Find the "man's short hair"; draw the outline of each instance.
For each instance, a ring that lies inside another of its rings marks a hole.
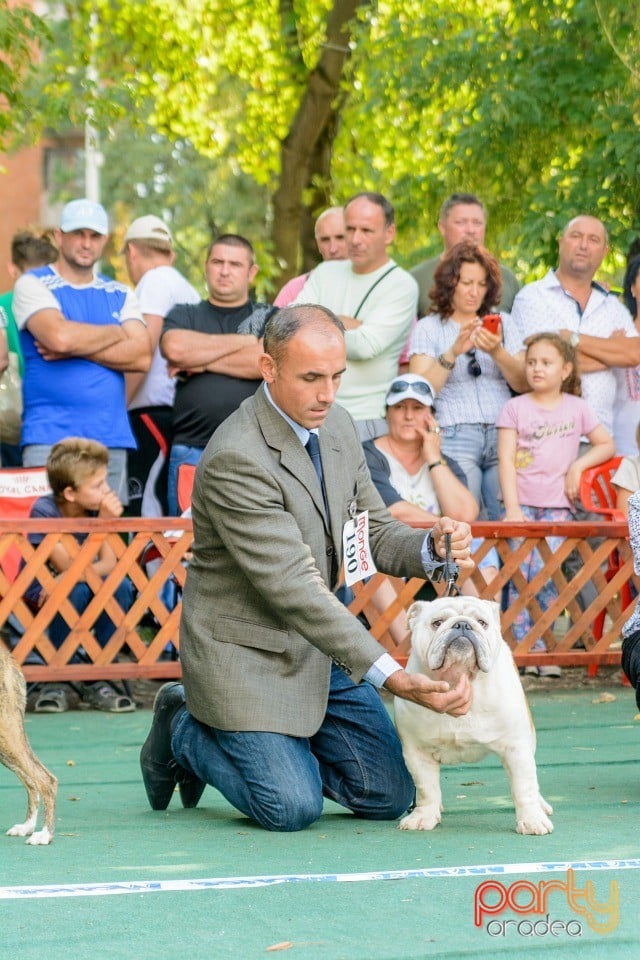
[[[341,206],[335,206],[324,209],[317,217],[315,221],[314,230],[317,239],[317,231],[318,227],[323,221],[326,217],[332,214],[343,214],[345,209]]]
[[[54,496],[57,501],[62,500],[64,491],[69,486],[76,489],[80,486],[99,469],[108,466],[109,454],[107,447],[97,441],[80,437],[68,437],[53,445],[46,464],[47,476]]]
[[[346,214],[348,206],[355,201],[362,198],[380,207],[384,217],[385,227],[393,226],[395,222],[395,211],[393,206],[389,200],[383,195],[377,192],[367,191],[363,191],[353,196],[346,201],[343,208]]]
[[[339,318],[328,308],[315,304],[302,304],[283,308],[272,315],[266,324],[263,342],[264,351],[268,354],[278,363],[282,358],[286,345],[295,335],[299,330],[306,326],[314,326],[326,328],[332,325],[344,336],[344,326]]]
[[[168,259],[173,253],[173,246],[167,241],[159,240],[147,240],[138,239],[134,240],[128,240],[123,248],[123,253],[129,245],[136,248],[142,256],[149,257],[156,253],[164,254]]]
[[[220,244],[231,246],[242,247],[248,252],[251,266],[255,263],[255,251],[250,241],[241,235],[230,233],[226,233],[215,238],[208,247],[205,260],[208,260],[214,247]]]
[[[607,247],[609,243],[609,238],[607,228],[601,219],[594,214],[585,213],[583,214],[578,214],[572,218],[565,226],[561,232],[561,237],[565,236],[575,222],[577,220],[585,217],[596,221],[603,227],[605,244]]]
[[[34,267],[43,266],[56,261],[58,257],[58,252],[49,231],[21,230],[13,236],[11,244],[11,262],[22,272]]]
[[[458,192],[460,193],[454,193],[445,199],[441,206],[439,216],[439,221],[444,222],[452,208],[458,205],[470,205],[479,206],[482,210],[486,218],[486,209],[483,203],[475,194]]]

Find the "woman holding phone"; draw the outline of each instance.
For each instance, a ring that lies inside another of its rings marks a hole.
[[[492,313],[501,296],[501,277],[498,263],[486,249],[465,240],[443,255],[434,275],[434,284],[430,294],[432,311],[415,326],[409,347],[410,371],[426,378],[437,392],[442,452],[458,463],[476,500],[482,503],[482,518],[499,520],[501,512],[498,475],[496,417],[513,393],[527,390],[522,357],[516,357],[522,344],[507,315]]]

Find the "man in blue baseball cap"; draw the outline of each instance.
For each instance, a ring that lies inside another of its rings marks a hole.
[[[52,445],[68,436],[80,436],[99,441],[109,449],[108,484],[126,504],[126,451],[136,446],[126,411],[125,372],[148,372],[151,362],[151,342],[137,301],[132,289],[95,271],[110,236],[107,212],[102,205],[85,198],[69,202],[63,209],[59,227],[53,232],[59,255],[55,263],[26,272],[16,283],[14,294],[14,312],[25,360],[23,387],[24,410],[21,441],[24,467],[45,465]]]
[[[64,233],[71,233],[77,230],[87,229],[106,237],[109,233],[108,215],[101,204],[85,199],[79,199],[68,203],[63,210],[59,229]]]

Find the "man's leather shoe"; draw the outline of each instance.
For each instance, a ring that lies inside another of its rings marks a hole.
[[[176,777],[180,795],[182,806],[187,809],[196,808],[206,786],[206,783],[179,765],[176,760],[175,764],[176,770]]]
[[[140,763],[143,780],[150,805],[155,810],[164,810],[168,806],[176,786],[178,783],[183,807],[192,808],[196,806],[205,788],[206,784],[178,764],[173,755],[171,747],[171,723],[178,709],[185,704],[184,689],[180,682],[172,682],[164,685],[158,692],[154,701],[152,726],[140,754]]]

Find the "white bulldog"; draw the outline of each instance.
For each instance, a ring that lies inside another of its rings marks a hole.
[[[440,763],[476,762],[491,751],[498,755],[509,777],[516,814],[517,833],[541,835],[553,832],[551,807],[540,794],[535,763],[535,730],[511,651],[501,635],[499,605],[493,602],[465,596],[414,603],[408,611],[408,625],[412,632],[412,650],[407,666],[408,672],[421,672],[435,680],[447,680],[453,688],[463,673],[467,673],[473,684],[473,703],[469,712],[460,718],[439,714],[414,703],[395,698],[395,721],[402,742],[405,761],[414,780],[417,792],[416,807],[398,824],[401,830],[431,830],[441,821],[442,799],[440,784]]]

